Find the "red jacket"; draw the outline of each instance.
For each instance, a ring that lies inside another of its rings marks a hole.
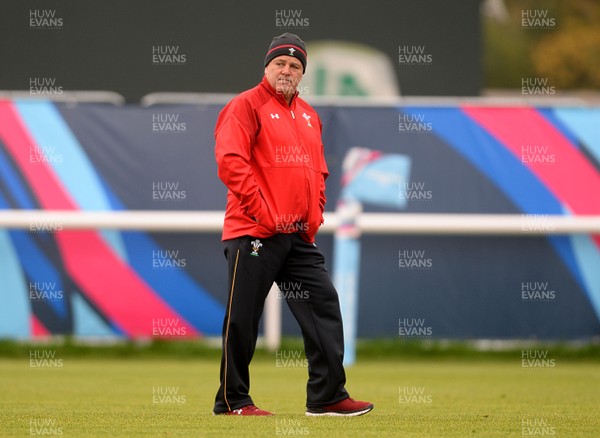
[[[215,129],[215,151],[219,177],[228,188],[227,203],[222,239],[226,240],[246,235],[263,238],[279,233],[292,233],[299,232],[305,241],[312,242],[319,227],[322,223],[325,203],[325,180],[328,174],[321,137],[321,121],[312,107],[296,95],[289,106],[282,94],[276,92],[264,77],[259,85],[240,94],[227,104],[219,115]]]

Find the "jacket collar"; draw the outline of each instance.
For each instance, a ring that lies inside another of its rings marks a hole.
[[[262,86],[279,102],[286,107],[292,108],[294,106],[297,95],[298,96],[299,92],[297,90],[294,95],[289,105],[283,94],[277,93],[275,89],[271,86],[266,77],[264,75],[260,84]]]

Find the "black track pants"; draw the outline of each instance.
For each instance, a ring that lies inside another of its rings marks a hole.
[[[315,245],[306,242],[297,234],[278,234],[262,240],[247,236],[223,242],[228,262],[229,295],[223,327],[223,350],[220,372],[220,386],[215,399],[214,413],[218,413],[240,408],[253,402],[249,394],[250,385],[249,366],[254,352],[265,299],[274,281],[284,286],[282,295],[286,300],[302,331],[306,356],[308,361],[307,407],[318,407],[341,401],[349,396],[345,389],[345,372],[343,366],[343,330],[338,295],[325,268],[323,255]]]

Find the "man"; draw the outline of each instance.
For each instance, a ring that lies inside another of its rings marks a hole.
[[[321,122],[314,110],[298,96],[297,89],[306,67],[307,56],[304,42],[297,35],[286,33],[273,39],[265,58],[264,76],[260,84],[234,98],[220,113],[215,130],[215,151],[219,177],[228,188],[227,205],[222,238],[228,263],[229,295],[223,327],[223,349],[220,373],[220,386],[215,399],[213,414],[254,415],[272,415],[266,411],[257,408],[249,394],[249,365],[254,352],[265,299],[273,282],[298,290],[287,291],[286,300],[302,330],[309,374],[307,389],[307,415],[362,415],[373,409],[372,403],[351,400],[345,388],[345,374],[343,366],[343,329],[337,293],[324,266],[324,257],[314,243],[315,235],[323,220],[325,201],[325,179],[328,174],[321,137]]]

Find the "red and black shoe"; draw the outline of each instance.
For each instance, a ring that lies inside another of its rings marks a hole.
[[[260,409],[254,405],[246,405],[244,407],[225,412],[219,413],[212,413],[215,415],[232,415],[253,416],[269,416],[274,415],[267,411]]]
[[[358,416],[363,415],[371,411],[374,407],[372,403],[363,401],[356,401],[352,398],[348,398],[341,401],[327,406],[315,408],[307,408],[306,415],[309,416]]]

